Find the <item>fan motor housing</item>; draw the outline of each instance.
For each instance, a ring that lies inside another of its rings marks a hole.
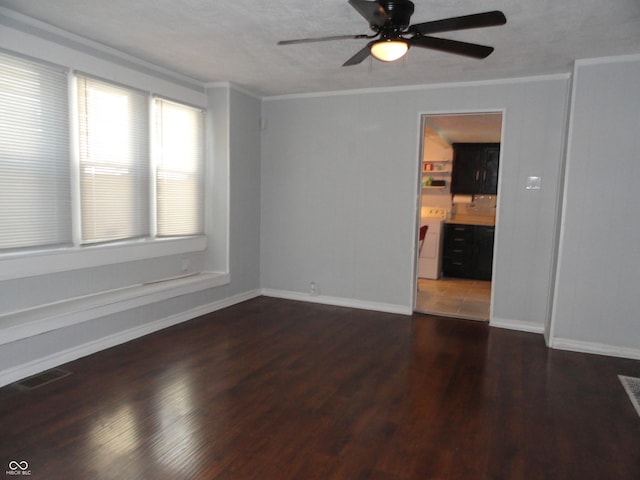
[[[404,30],[409,26],[411,17],[415,9],[414,3],[409,0],[379,0],[377,3],[385,10],[390,20],[388,25],[384,25],[396,29]]]

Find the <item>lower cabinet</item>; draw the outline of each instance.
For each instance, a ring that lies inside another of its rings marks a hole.
[[[495,227],[491,226],[466,225],[458,224],[445,224],[445,231],[443,257],[443,275],[449,277],[456,277],[486,280],[491,280],[492,272],[493,250]]]

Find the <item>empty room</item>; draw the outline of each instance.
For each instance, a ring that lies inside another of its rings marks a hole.
[[[640,170],[640,4],[635,0],[538,2],[378,0],[201,1],[2,0],[0,7],[0,459],[6,476],[51,479],[342,479],[640,479],[640,254],[637,187]]]

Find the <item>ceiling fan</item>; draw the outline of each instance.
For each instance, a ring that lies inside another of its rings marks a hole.
[[[485,58],[493,52],[494,47],[429,36],[429,34],[468,29],[504,25],[507,19],[501,11],[491,11],[410,25],[410,19],[414,11],[414,3],[409,0],[351,0],[347,2],[365,18],[374,34],[341,35],[280,41],[277,45],[285,45],[347,39],[374,39],[342,65],[351,66],[361,63],[370,55],[379,60],[388,62],[396,60],[404,56],[410,47],[421,47],[480,59]]]

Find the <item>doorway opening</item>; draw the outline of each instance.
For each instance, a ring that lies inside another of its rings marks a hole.
[[[498,199],[498,178],[503,116],[502,112],[472,112],[466,113],[425,114],[421,117],[420,180],[420,195],[418,212],[419,242],[416,261],[415,312],[489,322],[491,314],[491,294],[495,228]]]

